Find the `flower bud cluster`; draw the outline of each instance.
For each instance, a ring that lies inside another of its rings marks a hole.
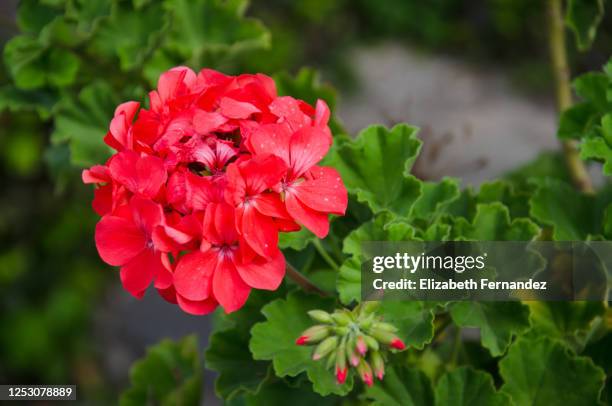
[[[399,331],[394,325],[385,322],[375,313],[379,306],[379,302],[364,302],[352,310],[344,309],[338,309],[331,313],[321,310],[312,310],[307,313],[316,322],[320,323],[305,330],[296,341],[296,345],[311,345],[315,346],[312,356],[313,361],[325,360],[328,369],[334,366],[336,379],[339,384],[344,384],[346,380],[351,367],[356,370],[363,382],[369,386],[373,385],[374,377],[382,380],[385,372],[384,365],[384,350],[405,350],[405,343],[395,334]]]

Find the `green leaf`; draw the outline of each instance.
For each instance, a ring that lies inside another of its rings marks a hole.
[[[611,106],[607,99],[606,91],[608,86],[609,80],[606,74],[598,72],[589,72],[580,76],[573,81],[573,85],[578,95],[584,99],[592,103],[598,111],[605,111]]]
[[[610,357],[610,348],[612,348],[612,331],[608,330],[606,334],[601,337],[589,343],[582,354],[583,355],[588,356],[599,366],[603,368],[609,377],[612,373],[612,357]],[[608,382],[607,386],[609,386],[611,382]],[[609,387],[607,391],[611,391]],[[612,398],[608,397],[610,401]]]
[[[382,126],[371,126],[361,132],[355,140],[343,143],[333,150],[328,163],[339,171],[348,190],[352,194],[357,196],[358,201],[366,203],[375,214],[385,210],[389,211],[398,216],[408,217],[413,205],[421,193],[421,182],[409,173],[420,149],[421,143],[416,137],[417,128],[401,123],[390,130]]]
[[[211,337],[209,347],[205,354],[206,367],[220,373],[215,382],[215,388],[218,395],[225,399],[230,399],[240,392],[257,393],[269,374],[269,363],[261,361],[254,361],[248,348],[248,337],[244,338],[241,329],[235,328],[214,333]]]
[[[372,405],[396,406],[429,406],[434,404],[434,396],[430,381],[426,375],[421,371],[398,363],[394,363],[387,368],[383,381],[377,381],[373,386],[366,389],[365,396],[369,399],[373,401]]]
[[[215,383],[215,390],[218,396],[226,400],[230,400],[240,395],[258,393],[271,374],[269,362],[253,360],[249,350],[250,330],[254,324],[265,319],[261,313],[261,308],[271,300],[279,297],[283,289],[274,292],[255,290],[251,293],[247,302],[241,309],[230,314],[216,313],[215,330],[210,338],[208,347],[204,355],[206,367],[218,373]]]
[[[604,12],[603,0],[568,0],[566,16],[566,22],[575,35],[578,48],[582,51],[588,50],[591,46],[596,36],[598,26],[602,19]]]
[[[387,213],[381,213],[372,220],[363,224],[358,228],[354,230],[347,236],[343,242],[343,252],[350,255],[355,256],[362,260],[366,258],[362,254],[361,244],[366,241],[409,241],[414,239],[414,228],[406,222],[400,221],[394,222],[391,215]]]
[[[111,15],[113,2],[108,0],[75,0],[68,2],[65,16],[76,23],[76,31],[82,35],[88,35],[95,31],[103,20]]]
[[[296,406],[309,406],[313,405],[322,406],[330,406],[338,404],[338,398],[334,396],[327,396],[323,397],[314,392],[306,385],[301,385],[297,387],[290,386],[281,380],[274,382],[268,383],[256,394],[244,396],[244,406],[258,406],[262,405],[271,406],[283,406],[287,405]]]
[[[592,136],[586,138],[582,143],[580,147],[580,156],[583,160],[592,159],[601,160],[603,163],[603,173],[608,176],[612,175],[612,147],[608,144],[604,138],[597,136]]]
[[[591,127],[598,117],[599,113],[593,104],[589,102],[580,102],[563,111],[560,117],[557,135],[560,139],[580,139],[587,135],[590,131]]]
[[[336,286],[341,302],[345,304],[349,304],[354,301],[359,302],[361,299],[361,262],[355,257],[351,257],[342,264],[339,271]]]
[[[106,82],[95,82],[80,91],[77,99],[69,98],[64,99],[62,105],[57,112],[55,120],[55,130],[50,137],[54,144],[69,143],[71,152],[71,161],[75,166],[85,167],[104,162],[111,154],[110,148],[104,143],[103,139],[108,129],[109,123],[113,116],[113,112],[118,102],[118,98]]]
[[[386,301],[381,303],[378,313],[383,316],[384,321],[395,325],[399,330],[397,334],[406,344],[410,348],[422,349],[433,339],[434,331],[434,327],[433,323],[434,317],[434,309],[437,304],[436,302],[410,301]]]
[[[122,394],[120,400],[122,406],[150,404],[171,405],[195,405],[199,404],[202,381],[202,374],[197,347],[197,340],[195,336],[189,336],[177,342],[165,339],[153,347],[149,348],[145,357],[133,364],[130,373],[131,387]]]
[[[117,57],[120,62],[120,66],[123,71],[128,71],[142,65],[151,55],[158,45],[168,24],[168,16],[164,11],[161,2],[153,2],[136,11],[130,2],[119,2],[114,5],[110,17],[100,22],[99,27],[89,46],[93,52],[108,58]]]
[[[270,34],[262,24],[257,20],[243,16],[247,6],[247,0],[164,0],[164,8],[172,17],[172,24],[167,38],[164,47],[190,61],[193,68],[204,68],[208,58],[212,57],[217,59],[256,49],[265,48],[270,45]]]
[[[526,303],[530,306],[530,318],[533,330],[541,334],[553,337],[568,340],[570,344],[576,339],[576,335],[589,329],[592,321],[598,316],[602,316],[605,312],[605,306],[603,302],[543,302],[531,301]]]
[[[493,356],[497,356],[502,355],[506,351],[514,336],[518,336],[524,332],[529,328],[529,308],[525,305],[519,302],[457,302],[452,305],[450,309],[451,317],[456,324],[461,327],[476,327],[480,329],[481,341],[483,346],[488,349]]]
[[[439,219],[424,230],[417,232],[417,237],[425,241],[445,241],[449,240],[451,235],[452,227],[448,222],[453,220],[446,217]]]
[[[406,223],[401,221],[391,223],[392,216],[388,213],[381,213],[374,219],[363,224],[358,228],[352,231],[345,239],[343,243],[343,252],[352,256],[352,258],[348,260],[341,266],[337,282],[337,288],[342,302],[348,304],[354,301],[360,301],[361,297],[361,262],[365,259],[362,254],[361,244],[365,241],[405,241],[414,240],[415,229]]]
[[[422,193],[415,203],[410,214],[410,218],[423,219],[429,221],[441,213],[444,208],[460,197],[459,182],[457,179],[449,178],[445,178],[438,182],[422,182]]]
[[[49,23],[62,14],[62,10],[57,7],[53,7],[44,3],[38,0],[20,0],[17,10],[17,23],[22,32],[37,34]]]
[[[612,175],[612,113],[608,113],[601,118],[601,126],[595,127],[583,141],[580,147],[582,159],[595,159],[603,162],[603,173],[606,175]]]
[[[29,91],[21,90],[10,84],[0,88],[0,111],[7,109],[12,112],[27,111],[35,110],[44,120],[48,118],[58,99],[58,95],[54,92],[47,90],[33,90]]]
[[[73,83],[79,69],[80,62],[77,56],[68,50],[46,46],[41,43],[36,39],[26,35],[20,35],[7,42],[4,48],[4,61],[17,87],[23,89],[33,89],[45,86],[63,87]]]
[[[492,241],[529,241],[535,238],[539,232],[539,227],[527,218],[519,218],[511,221],[508,208],[499,202],[484,204],[478,204],[473,221],[470,223],[463,218],[458,218],[455,224],[455,229],[453,230],[454,238],[461,240]]]
[[[576,241],[585,240],[589,234],[600,234],[603,214],[603,207],[599,207],[595,197],[577,192],[569,185],[558,180],[550,179],[541,179],[535,183],[539,186],[530,201],[532,217],[542,223],[553,227],[553,239],[559,241]]]
[[[533,191],[526,187],[519,187],[518,184],[503,180],[498,180],[484,183],[480,187],[477,199],[478,203],[490,203],[499,202],[503,204],[507,207],[512,218],[523,217],[529,217],[529,200]]]
[[[345,395],[352,389],[353,381],[351,374],[344,385],[337,385],[332,371],[325,368],[324,362],[316,362],[311,359],[313,348],[306,346],[297,346],[295,341],[303,331],[314,324],[306,312],[314,309],[333,310],[334,301],[316,296],[310,296],[300,292],[293,292],[288,295],[287,299],[278,299],[264,306],[262,312],[266,317],[267,321],[256,324],[251,331],[251,340],[249,346],[255,360],[272,360],[274,370],[277,376],[282,377],[288,376],[293,377],[305,372],[312,383],[314,391],[324,396],[331,394]]]
[[[302,227],[299,231],[293,232],[284,232],[279,234],[279,242],[278,244],[280,249],[290,248],[298,251],[302,250],[310,243],[317,238],[314,234],[304,227]]]
[[[594,363],[604,369],[607,376],[607,378],[605,386],[601,396],[601,403],[605,405],[612,403],[612,358],[610,355],[610,348],[612,348],[612,332],[609,328],[604,335],[589,342],[587,346],[581,354],[590,357]]]
[[[445,374],[441,377],[436,386],[435,391],[436,405],[440,406],[453,405],[459,406],[464,405],[511,406],[512,404],[511,400],[505,393],[497,392],[495,388],[492,376],[486,372],[478,371],[468,367],[461,367]]]
[[[601,368],[595,366],[591,360],[585,357],[576,356],[573,352],[559,342],[543,337],[537,338],[522,338],[516,341],[510,348],[507,355],[499,363],[500,374],[504,381],[502,391],[510,395],[516,405],[546,406],[556,404],[570,406],[596,405],[604,383],[605,375]]]
[[[476,212],[477,198],[472,188],[468,187],[461,191],[459,198],[454,200],[450,202],[448,206],[444,208],[443,212],[448,215],[452,217],[463,217],[467,219],[472,219]]]

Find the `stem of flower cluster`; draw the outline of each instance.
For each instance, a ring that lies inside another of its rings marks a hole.
[[[305,291],[311,293],[316,293],[322,296],[329,296],[327,292],[324,291],[315,285],[310,281],[302,274],[298,271],[290,264],[286,262],[286,276],[293,280],[297,284]]]
[[[559,114],[572,106],[572,96],[570,82],[570,73],[568,65],[565,38],[565,28],[562,10],[562,0],[547,0],[547,12],[550,55],[556,90],[556,100],[557,110]],[[580,157],[577,142],[574,140],[562,140],[562,147],[568,169],[572,177],[572,181],[579,190],[586,193],[592,193],[594,191],[590,177],[584,163]]]
[[[457,367],[457,366],[459,354],[461,348],[462,342],[461,328],[457,327],[456,329],[451,356],[450,359],[449,364],[452,370],[453,369]]]
[[[315,248],[319,254],[323,259],[332,269],[336,270],[340,269],[338,265],[335,261],[328,253],[323,246],[320,240],[316,239],[312,242]]]

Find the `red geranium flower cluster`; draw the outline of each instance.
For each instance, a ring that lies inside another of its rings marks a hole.
[[[237,310],[244,304],[252,288],[274,290],[281,283],[285,270],[285,260],[278,246],[278,232],[298,231],[302,225],[322,239],[329,230],[328,214],[344,215],[347,204],[347,192],[336,169],[317,165],[330,148],[332,137],[327,124],[330,114],[327,104],[319,100],[314,108],[303,101],[288,97],[278,97],[273,80],[263,74],[230,76],[206,68],[197,74],[185,67],[177,67],[161,75],[156,91],[149,92],[149,109],[141,109],[138,102],[126,102],[117,107],[104,142],[117,151],[104,165],[97,165],[83,172],[83,182],[96,184],[93,208],[102,217],[96,227],[95,240],[100,257],[109,265],[120,267],[120,277],[125,289],[140,299],[152,282],[162,297],[192,314],[207,314],[220,304],[228,313]]]

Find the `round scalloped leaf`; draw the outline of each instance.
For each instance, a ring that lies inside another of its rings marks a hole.
[[[404,124],[399,124],[391,129],[378,125],[368,127],[361,132],[355,140],[345,142],[333,149],[327,162],[339,171],[349,193],[357,196],[358,201],[366,203],[375,214],[385,210],[389,211],[398,216],[408,217],[415,202],[421,193],[421,181],[409,174],[411,168],[420,150],[421,141],[416,138],[417,128]]]
[[[306,312],[314,309],[333,310],[334,300],[311,295],[307,295],[301,292],[291,292],[286,299],[277,299],[262,308],[262,312],[268,320],[256,324],[251,331],[251,338],[249,346],[255,360],[271,360],[276,375],[280,377],[288,376],[293,377],[305,371],[313,386],[313,390],[323,396],[331,394],[345,395],[353,388],[353,378],[351,373],[344,385],[337,385],[333,371],[326,369],[323,361],[313,361],[311,357],[313,349],[311,346],[298,346],[295,342],[302,332],[314,324]]]
[[[502,355],[506,351],[514,336],[518,336],[524,332],[529,328],[529,308],[525,305],[519,302],[457,302],[450,307],[451,317],[456,324],[461,327],[476,327],[480,329],[481,341],[482,345],[489,350],[493,356],[497,356]]]
[[[423,372],[417,369],[406,366],[401,366],[394,362],[393,366],[388,366],[383,381],[376,381],[374,386],[366,389],[366,398],[373,400],[372,405],[383,406],[429,406],[434,404],[434,396],[430,380]]]
[[[493,379],[490,374],[467,367],[461,367],[443,375],[438,382],[435,389],[436,406],[445,406],[449,405],[460,406],[484,405],[491,406],[512,406],[511,398],[506,393],[498,392],[495,388]]]
[[[525,337],[516,341],[510,348],[507,355],[499,363],[500,374],[504,381],[501,390],[511,396],[516,405],[546,406],[553,405],[575,406],[592,405],[598,404],[600,393],[604,385],[605,377],[604,371],[598,367],[588,358],[578,356],[560,342],[543,337],[537,338],[529,338]]]

